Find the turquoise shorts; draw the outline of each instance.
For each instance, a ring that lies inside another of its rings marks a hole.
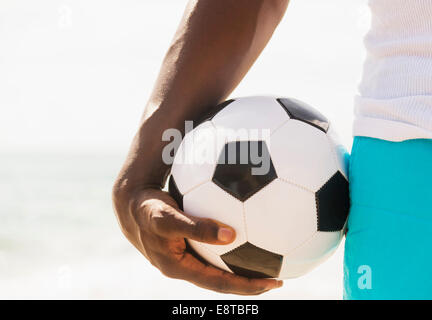
[[[355,137],[350,162],[350,185],[351,207],[348,223],[348,230],[345,245],[344,270],[344,299],[432,299],[432,140],[410,140],[402,142],[393,142],[363,137]]]

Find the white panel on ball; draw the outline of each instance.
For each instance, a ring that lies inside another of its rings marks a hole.
[[[234,228],[236,232],[236,239],[231,244],[225,245],[219,245],[203,244],[203,246],[214,253],[221,255],[237,247],[246,242],[246,236],[243,211],[243,204],[212,182],[208,182],[200,186],[184,196],[183,203],[185,212],[193,216],[213,219],[228,225]]]
[[[315,268],[326,260],[334,253],[338,246],[343,235],[343,231],[336,232],[317,232],[311,239],[301,246],[284,256],[279,278],[295,278],[305,274]]]
[[[329,145],[329,141],[325,133],[311,125],[297,120],[291,120],[286,123],[273,134],[270,140],[269,146],[272,159],[278,177],[282,179],[302,186],[314,192],[318,191],[329,179],[337,170],[335,157]]]
[[[296,278],[304,275],[312,270],[316,267],[321,264],[323,258],[322,258],[312,261],[288,261],[284,260],[280,273],[279,278],[282,279],[287,279]]]
[[[211,120],[218,129],[226,130],[226,135],[229,137],[228,142],[234,141],[257,140],[254,136],[254,131],[258,133],[260,140],[264,130],[268,130],[269,135],[289,119],[288,115],[274,97],[256,97],[250,97],[237,99],[222,110]],[[242,132],[248,133],[250,137],[242,137]],[[237,133],[240,137],[234,137]],[[233,138],[232,133],[235,133]]]
[[[348,172],[349,158],[349,154],[341,142],[339,137],[335,130],[331,127],[330,128],[327,134],[328,138],[333,149],[335,154],[337,165],[339,170],[344,176],[348,181]]]
[[[245,216],[248,241],[254,245],[277,254],[283,255],[290,252],[311,238],[317,230],[317,216],[312,213],[316,212],[315,195],[311,192],[280,180],[276,179],[253,196],[244,203],[245,209]]]
[[[285,255],[286,260],[291,260],[306,261],[313,260],[317,257],[321,257],[333,252],[338,246],[343,235],[343,231],[327,232],[323,232],[317,231],[315,235],[309,240],[300,247]]]
[[[188,240],[188,241],[191,246],[199,256],[204,257],[205,257],[206,261],[218,268],[226,271],[231,272],[231,271],[222,260],[219,255],[216,254],[211,251],[207,248],[201,243],[194,241],[192,241]]]
[[[214,127],[210,121],[203,123],[187,134],[183,140],[176,153],[171,171],[180,192],[183,195],[201,184],[211,180],[220,154],[225,144],[225,138]]]

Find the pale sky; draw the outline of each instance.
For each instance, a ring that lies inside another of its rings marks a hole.
[[[94,151],[125,152],[133,135],[164,55],[181,16],[187,0],[72,0],[66,1],[44,0],[1,0],[0,7],[0,152],[19,151],[81,152]],[[362,36],[367,31],[369,20],[366,0],[292,0],[285,17],[269,45],[253,68],[232,96],[271,94],[294,97],[312,104],[330,118],[346,145],[350,147],[353,112],[353,100],[361,74],[364,55]]]

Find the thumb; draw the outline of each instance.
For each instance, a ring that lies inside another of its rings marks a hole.
[[[221,245],[231,243],[235,238],[235,230],[231,227],[220,222],[211,219],[194,217],[174,208],[170,208],[169,212],[165,211],[155,222],[154,227],[155,231],[161,236],[168,238],[186,238],[197,241],[212,244],[219,244]]]

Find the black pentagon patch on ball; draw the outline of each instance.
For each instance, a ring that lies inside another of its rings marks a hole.
[[[238,141],[232,142],[226,144],[220,155],[212,180],[218,186],[239,200],[243,202],[245,201],[272,181],[278,177],[273,165],[267,145],[264,141]]]
[[[271,252],[255,246],[247,241],[246,243],[227,253],[221,256],[221,258],[230,269],[236,274],[250,278],[278,278],[282,264],[283,256]]]
[[[169,182],[168,189],[171,196],[177,203],[180,209],[183,210],[183,196],[180,192],[175,181],[173,176],[171,175]]]
[[[350,206],[349,195],[349,183],[339,171],[334,175],[332,176],[320,190],[316,193],[316,197],[318,220],[318,231],[330,232],[335,231],[341,231],[347,219]]]
[[[315,109],[305,103],[295,99],[287,98],[276,99],[279,103],[285,110],[291,118],[307,123],[313,126],[326,133],[329,128],[329,123],[328,119]]]
[[[231,99],[221,103],[207,112],[203,115],[200,118],[195,124],[195,127],[205,122],[213,119],[215,115],[221,111],[230,104],[236,100],[233,99]]]

